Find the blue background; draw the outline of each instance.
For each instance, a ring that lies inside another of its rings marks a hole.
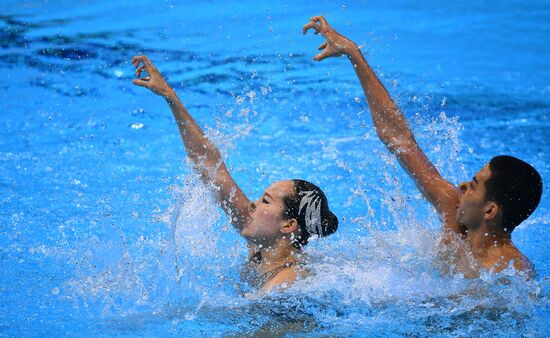
[[[83,1],[3,1],[0,5],[0,69],[3,75],[0,91],[0,336],[172,335],[240,335],[266,332],[345,335],[408,334],[461,335],[545,335],[549,333],[548,234],[549,199],[547,183],[539,209],[514,232],[513,241],[535,264],[538,275],[535,281],[502,283],[499,275],[469,282],[458,275],[442,276],[433,266],[439,222],[412,183],[376,138],[361,88],[346,58],[311,61],[322,39],[310,33],[304,37],[300,30],[312,15],[323,14],[337,30],[357,42],[410,121],[419,142],[444,175],[454,183],[469,179],[495,154],[511,154],[532,163],[548,183],[550,142],[550,6],[546,1],[452,2],[448,1],[285,2],[208,1],[203,3],[162,1],[101,2]],[[274,181],[291,178],[309,179],[322,187],[341,222],[337,235],[311,244],[312,268],[318,275],[298,285],[292,295],[248,301],[232,288],[245,257],[245,243],[234,233],[186,164],[184,150],[170,111],[163,100],[133,85],[132,55],[147,54],[176,89],[188,109],[221,148],[235,179],[253,199]]]

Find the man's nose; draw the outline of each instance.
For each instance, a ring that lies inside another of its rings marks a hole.
[[[468,183],[466,182],[461,182],[463,183],[459,184],[459,189],[462,194],[463,194],[467,191],[468,187]]]

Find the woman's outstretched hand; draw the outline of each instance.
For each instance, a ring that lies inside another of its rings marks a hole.
[[[310,22],[303,26],[303,34],[305,35],[310,28],[314,29],[316,34],[320,34],[326,38],[326,41],[317,48],[322,51],[322,52],[314,56],[313,60],[320,61],[329,57],[348,55],[353,52],[359,50],[356,44],[347,38],[338,33],[331,27],[323,16],[315,16],[310,19]]]
[[[136,85],[141,86],[149,89],[155,93],[164,97],[167,98],[175,94],[174,90],[172,88],[164,79],[160,73],[147,56],[141,55],[132,57],[132,63],[136,69],[136,75],[138,78],[131,81]],[[144,70],[148,76],[140,77]]]

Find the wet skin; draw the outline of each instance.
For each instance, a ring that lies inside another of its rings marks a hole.
[[[284,206],[283,197],[293,193],[293,189],[294,185],[292,181],[280,181],[274,183],[269,187],[265,191],[257,200],[250,203],[248,210],[249,217],[242,230],[241,235],[252,243],[266,247],[274,245],[277,240],[288,233],[283,230],[288,222],[283,216]]]
[[[212,192],[236,229],[248,240],[251,256],[258,254],[261,259],[258,269],[263,273],[296,261],[296,255],[300,250],[293,245],[291,236],[299,233],[296,219],[284,220],[282,216],[283,205],[282,196],[293,191],[293,183],[289,181],[276,182],[268,188],[259,200],[251,202],[234,180],[220,154],[219,150],[205,135],[203,131],[187,110],[171,86],[167,83],[153,63],[146,56],[138,55],[133,58],[132,62],[136,70],[137,79],[132,80],[135,85],[143,87],[164,98],[172,111],[189,159],[207,186],[213,187]],[[275,288],[288,286],[298,278],[294,266],[282,270],[277,274],[262,287],[263,292]],[[141,76],[145,72],[148,76]]]
[[[425,197],[435,208],[443,223],[442,243],[448,243],[465,240],[475,258],[477,266],[474,270],[481,268],[498,272],[512,263],[517,270],[530,270],[531,266],[526,257],[522,255],[512,243],[509,234],[502,227],[502,212],[496,203],[485,200],[485,183],[490,176],[489,166],[485,166],[470,182],[462,183],[458,188],[444,178],[419,146],[405,118],[374,71],[368,64],[357,45],[334,30],[322,16],[312,18],[303,28],[303,35],[312,28],[316,34],[320,34],[327,40],[318,47],[321,52],[314,57],[317,62],[326,58],[344,55],[350,60],[364,91],[377,134],[388,150],[394,154]],[[465,266],[458,269],[472,270]]]

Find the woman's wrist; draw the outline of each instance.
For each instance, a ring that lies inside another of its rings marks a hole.
[[[161,94],[164,99],[170,104],[176,103],[176,102],[180,100],[178,99],[177,95],[174,90],[170,88],[170,90],[165,93]]]

